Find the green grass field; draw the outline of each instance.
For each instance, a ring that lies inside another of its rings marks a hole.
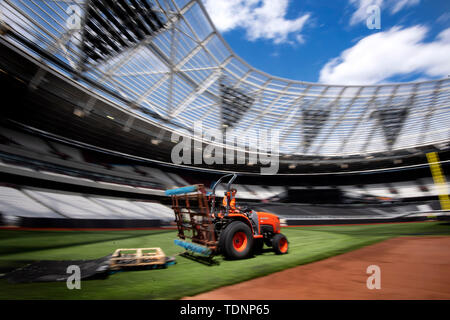
[[[262,254],[246,260],[228,261],[219,256],[215,258],[218,264],[210,266],[179,256],[176,257],[176,264],[164,269],[118,272],[102,280],[86,280],[81,282],[81,290],[68,290],[65,282],[17,284],[12,284],[0,278],[0,299],[177,299],[269,274],[277,271],[323,259],[394,237],[400,236],[441,235],[450,235],[450,224],[439,222],[343,226],[322,226],[283,228],[282,232],[287,236],[290,242],[290,254],[279,256],[266,249]],[[108,255],[118,248],[153,247],[161,247],[167,255],[174,255],[184,250],[173,244],[177,232],[171,230],[129,231],[34,231],[0,230],[0,270],[6,270],[11,267],[23,265],[24,261],[45,260],[60,260],[93,259]]]

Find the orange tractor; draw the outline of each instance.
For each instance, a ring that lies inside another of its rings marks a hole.
[[[280,233],[280,219],[274,214],[263,212],[257,212],[248,208],[230,208],[230,186],[236,178],[237,174],[230,174],[222,177],[212,186],[212,192],[207,194],[204,186],[200,184],[174,189],[166,190],[166,195],[172,196],[172,205],[175,215],[179,238],[174,243],[190,251],[208,256],[222,254],[231,259],[242,259],[262,251],[264,244],[272,248],[278,254],[287,254],[289,245],[286,236]],[[228,200],[223,202],[227,206],[223,206],[221,202],[217,203],[215,191],[223,179],[228,177],[232,177],[227,184],[225,195]]]

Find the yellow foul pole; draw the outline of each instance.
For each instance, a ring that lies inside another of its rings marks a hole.
[[[437,152],[432,152],[426,154],[435,185],[438,191],[441,208],[443,210],[450,210],[450,201],[448,193],[448,189],[446,180],[441,168],[439,158]]]

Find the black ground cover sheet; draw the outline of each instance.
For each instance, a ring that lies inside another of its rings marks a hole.
[[[109,262],[112,255],[93,260],[77,260],[55,261],[50,260],[34,262],[23,267],[15,270],[5,275],[4,278],[13,283],[42,282],[65,281],[74,273],[68,272],[68,267],[72,265],[80,266],[80,279],[84,279],[96,277],[107,276],[109,268]]]

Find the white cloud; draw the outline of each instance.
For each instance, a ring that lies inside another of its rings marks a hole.
[[[446,12],[442,14],[436,21],[436,22],[441,23],[448,23],[446,22],[450,21],[450,12]]]
[[[272,40],[275,44],[292,42],[288,36],[292,35],[296,42],[303,43],[304,40],[300,33],[310,16],[309,14],[298,15],[298,18],[291,20],[285,18],[287,13],[290,0],[204,0],[205,6],[213,22],[220,31],[224,32],[239,28],[245,29],[247,38],[252,41],[259,39],[265,39]]]
[[[433,42],[423,42],[428,31],[426,27],[418,25],[403,29],[395,27],[385,32],[380,32],[366,37],[357,42],[354,46],[342,52],[340,56],[332,59],[323,67],[320,73],[320,82],[342,84],[371,84],[380,83],[394,76],[420,73],[426,77],[447,77],[450,71],[450,28],[446,29],[439,34]]]
[[[417,5],[420,3],[420,0],[397,0],[393,3],[392,4],[391,9],[391,13],[395,14],[404,8]]]
[[[381,10],[385,9],[389,9],[390,13],[394,14],[405,8],[417,5],[420,3],[420,0],[349,0],[350,4],[356,7],[357,9],[353,14],[350,20],[350,25],[354,25],[361,22],[366,20],[368,18],[367,9],[370,6],[375,5],[379,6]]]

